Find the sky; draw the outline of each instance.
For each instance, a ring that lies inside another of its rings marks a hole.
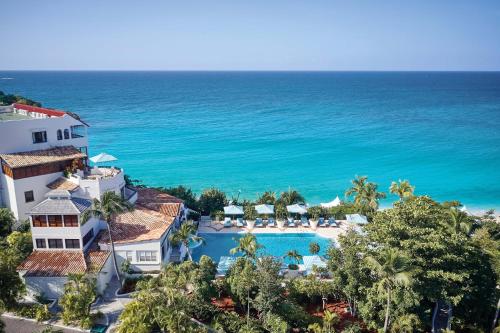
[[[5,70],[359,70],[414,70],[500,70],[500,0],[376,0],[299,0],[144,0],[92,0],[78,1],[56,0],[0,0],[0,69]]]

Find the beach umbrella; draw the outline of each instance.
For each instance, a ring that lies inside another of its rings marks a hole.
[[[96,164],[101,163],[109,162],[118,160],[117,159],[117,158],[109,154],[105,153],[102,153],[90,158],[90,162],[91,161]]]
[[[348,223],[363,225],[368,223],[367,218],[366,216],[359,214],[346,214],[346,218]]]
[[[255,206],[255,209],[259,215],[267,215],[274,214],[274,205],[262,204]]]
[[[335,207],[341,205],[341,201],[337,195],[336,198],[333,200],[329,202],[325,203],[320,203],[321,207],[328,208]]]
[[[313,266],[315,266],[319,268],[325,268],[327,267],[327,263],[318,255],[313,255],[311,256],[303,256],[304,267],[307,273],[309,274],[313,271]]]
[[[243,207],[242,206],[230,205],[224,207],[224,211],[225,215],[244,215]]]
[[[295,204],[293,205],[287,205],[286,208],[289,213],[293,213],[300,214],[302,215],[307,213],[307,210],[305,206],[303,205]]]

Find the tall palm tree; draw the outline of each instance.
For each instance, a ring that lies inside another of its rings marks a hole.
[[[289,189],[289,190],[285,192],[281,193],[280,197],[278,201],[283,204],[286,205],[301,204],[305,203],[305,200],[303,196],[297,191],[290,188]]]
[[[303,257],[303,256],[299,254],[297,250],[290,250],[283,256],[286,258],[288,258],[295,262],[295,264],[299,265],[298,264]]]
[[[237,247],[231,249],[230,252],[231,254],[235,254],[239,252],[243,253],[244,257],[255,258],[258,250],[263,247],[262,245],[258,243],[256,238],[255,235],[251,234],[252,233],[247,233],[247,234],[239,239],[238,238],[238,243]]]
[[[276,202],[276,192],[270,191],[266,191],[261,195],[259,196],[257,200],[257,204],[265,204],[274,205]]]
[[[204,239],[201,237],[196,235],[196,231],[197,229],[195,225],[191,222],[187,222],[182,224],[180,228],[172,234],[169,238],[170,241],[175,244],[182,244],[186,247],[189,260],[192,261],[192,257],[191,252],[189,246],[190,241],[200,242],[204,242]]]
[[[114,192],[110,191],[104,193],[100,199],[94,199],[91,207],[82,214],[81,219],[83,224],[93,217],[106,222],[108,235],[110,240],[115,272],[117,276],[120,286],[123,284],[117,262],[113,238],[111,231],[111,227],[114,217],[118,214],[132,210],[133,208],[131,204],[123,199]]]
[[[354,204],[363,210],[376,211],[379,205],[379,200],[385,198],[386,194],[382,192],[378,192],[378,185],[374,183],[368,181],[368,176],[356,176],[356,178],[351,181],[352,185],[346,192],[345,194],[347,197],[354,196]]]
[[[449,227],[452,232],[459,233],[463,233],[468,235],[471,229],[471,223],[469,222],[467,214],[463,212],[456,208],[451,208],[449,212],[450,216],[449,223]]]
[[[377,277],[379,281],[379,288],[385,292],[387,298],[385,319],[384,326],[384,332],[387,332],[389,323],[390,308],[391,300],[391,293],[395,286],[400,285],[408,285],[411,281],[411,270],[408,258],[402,255],[398,250],[391,248],[383,250],[379,259],[370,256],[366,259],[373,272]]]
[[[407,198],[413,196],[414,191],[415,187],[410,184],[408,180],[403,180],[402,182],[401,178],[398,182],[393,181],[390,186],[389,189],[390,193],[396,195],[400,198],[400,202]]]
[[[369,208],[373,211],[377,210],[379,206],[379,201],[380,199],[384,199],[387,195],[383,192],[379,192],[377,191],[378,185],[374,183],[368,183],[366,190],[365,197],[366,203]]]
[[[367,176],[356,176],[354,177],[356,178],[351,181],[352,186],[345,192],[346,197],[350,197],[350,196],[354,195],[354,203],[357,205],[362,205],[363,202],[366,195],[365,194],[367,190],[368,178]]]

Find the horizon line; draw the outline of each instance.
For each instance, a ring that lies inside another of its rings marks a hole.
[[[237,69],[160,69],[0,69],[1,72],[301,72],[332,73],[371,72],[384,72],[388,73],[393,72],[422,73],[436,72],[439,73],[447,72],[452,73],[464,73],[468,72],[475,73],[481,72],[486,73],[493,73],[500,72],[500,69],[476,70],[444,70],[437,69],[435,70],[405,70],[403,69],[399,70],[395,69],[387,70],[320,70],[295,69],[285,70],[275,69],[257,69],[253,70]]]

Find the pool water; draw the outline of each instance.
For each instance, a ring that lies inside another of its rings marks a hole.
[[[276,234],[254,234],[257,238],[258,243],[264,246],[258,253],[260,255],[269,255],[277,257],[282,257],[290,250],[297,250],[302,256],[307,255],[311,255],[309,251],[309,245],[312,241],[318,243],[320,247],[319,255],[325,255],[332,242],[332,240],[317,235],[313,233],[284,233]],[[194,261],[198,261],[203,254],[209,256],[217,263],[221,256],[231,256],[229,250],[237,246],[237,240],[245,235],[244,234],[230,233],[219,234],[211,233],[201,233],[198,235],[204,238],[205,244],[191,250]],[[285,259],[285,262],[289,263],[289,259]],[[240,253],[234,256],[240,256]]]

